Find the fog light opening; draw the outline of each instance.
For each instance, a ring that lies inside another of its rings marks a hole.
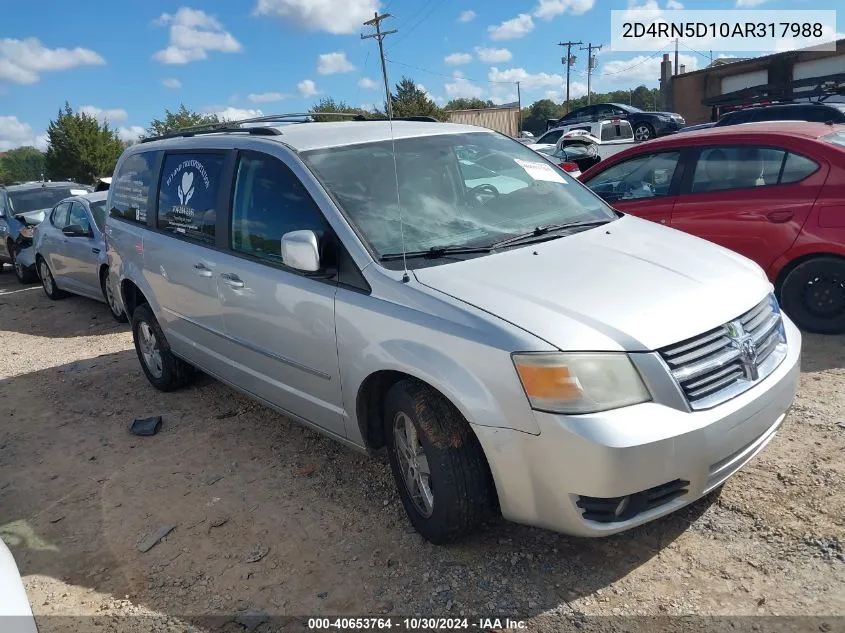
[[[630,504],[630,495],[623,498],[616,507],[613,514],[617,517],[621,517]]]

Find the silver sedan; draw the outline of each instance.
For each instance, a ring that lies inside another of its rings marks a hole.
[[[60,299],[70,292],[107,303],[115,319],[125,323],[126,317],[121,304],[116,301],[108,271],[105,242],[103,232],[105,221],[107,191],[66,198],[56,205],[35,231],[33,248],[37,270],[45,292],[50,299]]]

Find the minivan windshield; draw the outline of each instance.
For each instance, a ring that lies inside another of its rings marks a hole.
[[[395,172],[391,140],[308,151],[301,156],[338,203],[378,257],[402,252],[402,230],[406,253],[453,247],[490,247],[506,239],[544,227],[612,221],[618,216],[600,199],[564,172],[518,142],[492,132],[435,135],[395,140]],[[402,214],[401,231],[397,199],[397,175]]]
[[[31,189],[15,190],[8,192],[9,201],[13,214],[25,213],[38,210],[51,208],[67,197],[74,195],[70,188],[50,187],[43,187],[39,186]],[[80,188],[80,192],[85,191]]]

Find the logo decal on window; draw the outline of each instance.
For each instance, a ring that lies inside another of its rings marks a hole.
[[[203,164],[199,160],[191,159],[182,162],[173,169],[165,181],[165,186],[170,187],[176,186],[176,194],[179,204],[172,207],[166,214],[166,219],[169,225],[173,226],[178,232],[184,233],[186,229],[198,230],[194,223],[195,211],[189,204],[195,193],[199,181],[207,191],[210,186],[210,180]]]

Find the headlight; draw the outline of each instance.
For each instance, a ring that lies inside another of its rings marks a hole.
[[[671,117],[667,115],[657,115],[658,119],[664,122],[668,122],[672,121],[672,117]]]
[[[519,353],[513,355],[514,364],[532,408],[538,410],[557,413],[574,414],[591,413],[613,409],[649,401],[651,396],[626,353],[554,353]]]

